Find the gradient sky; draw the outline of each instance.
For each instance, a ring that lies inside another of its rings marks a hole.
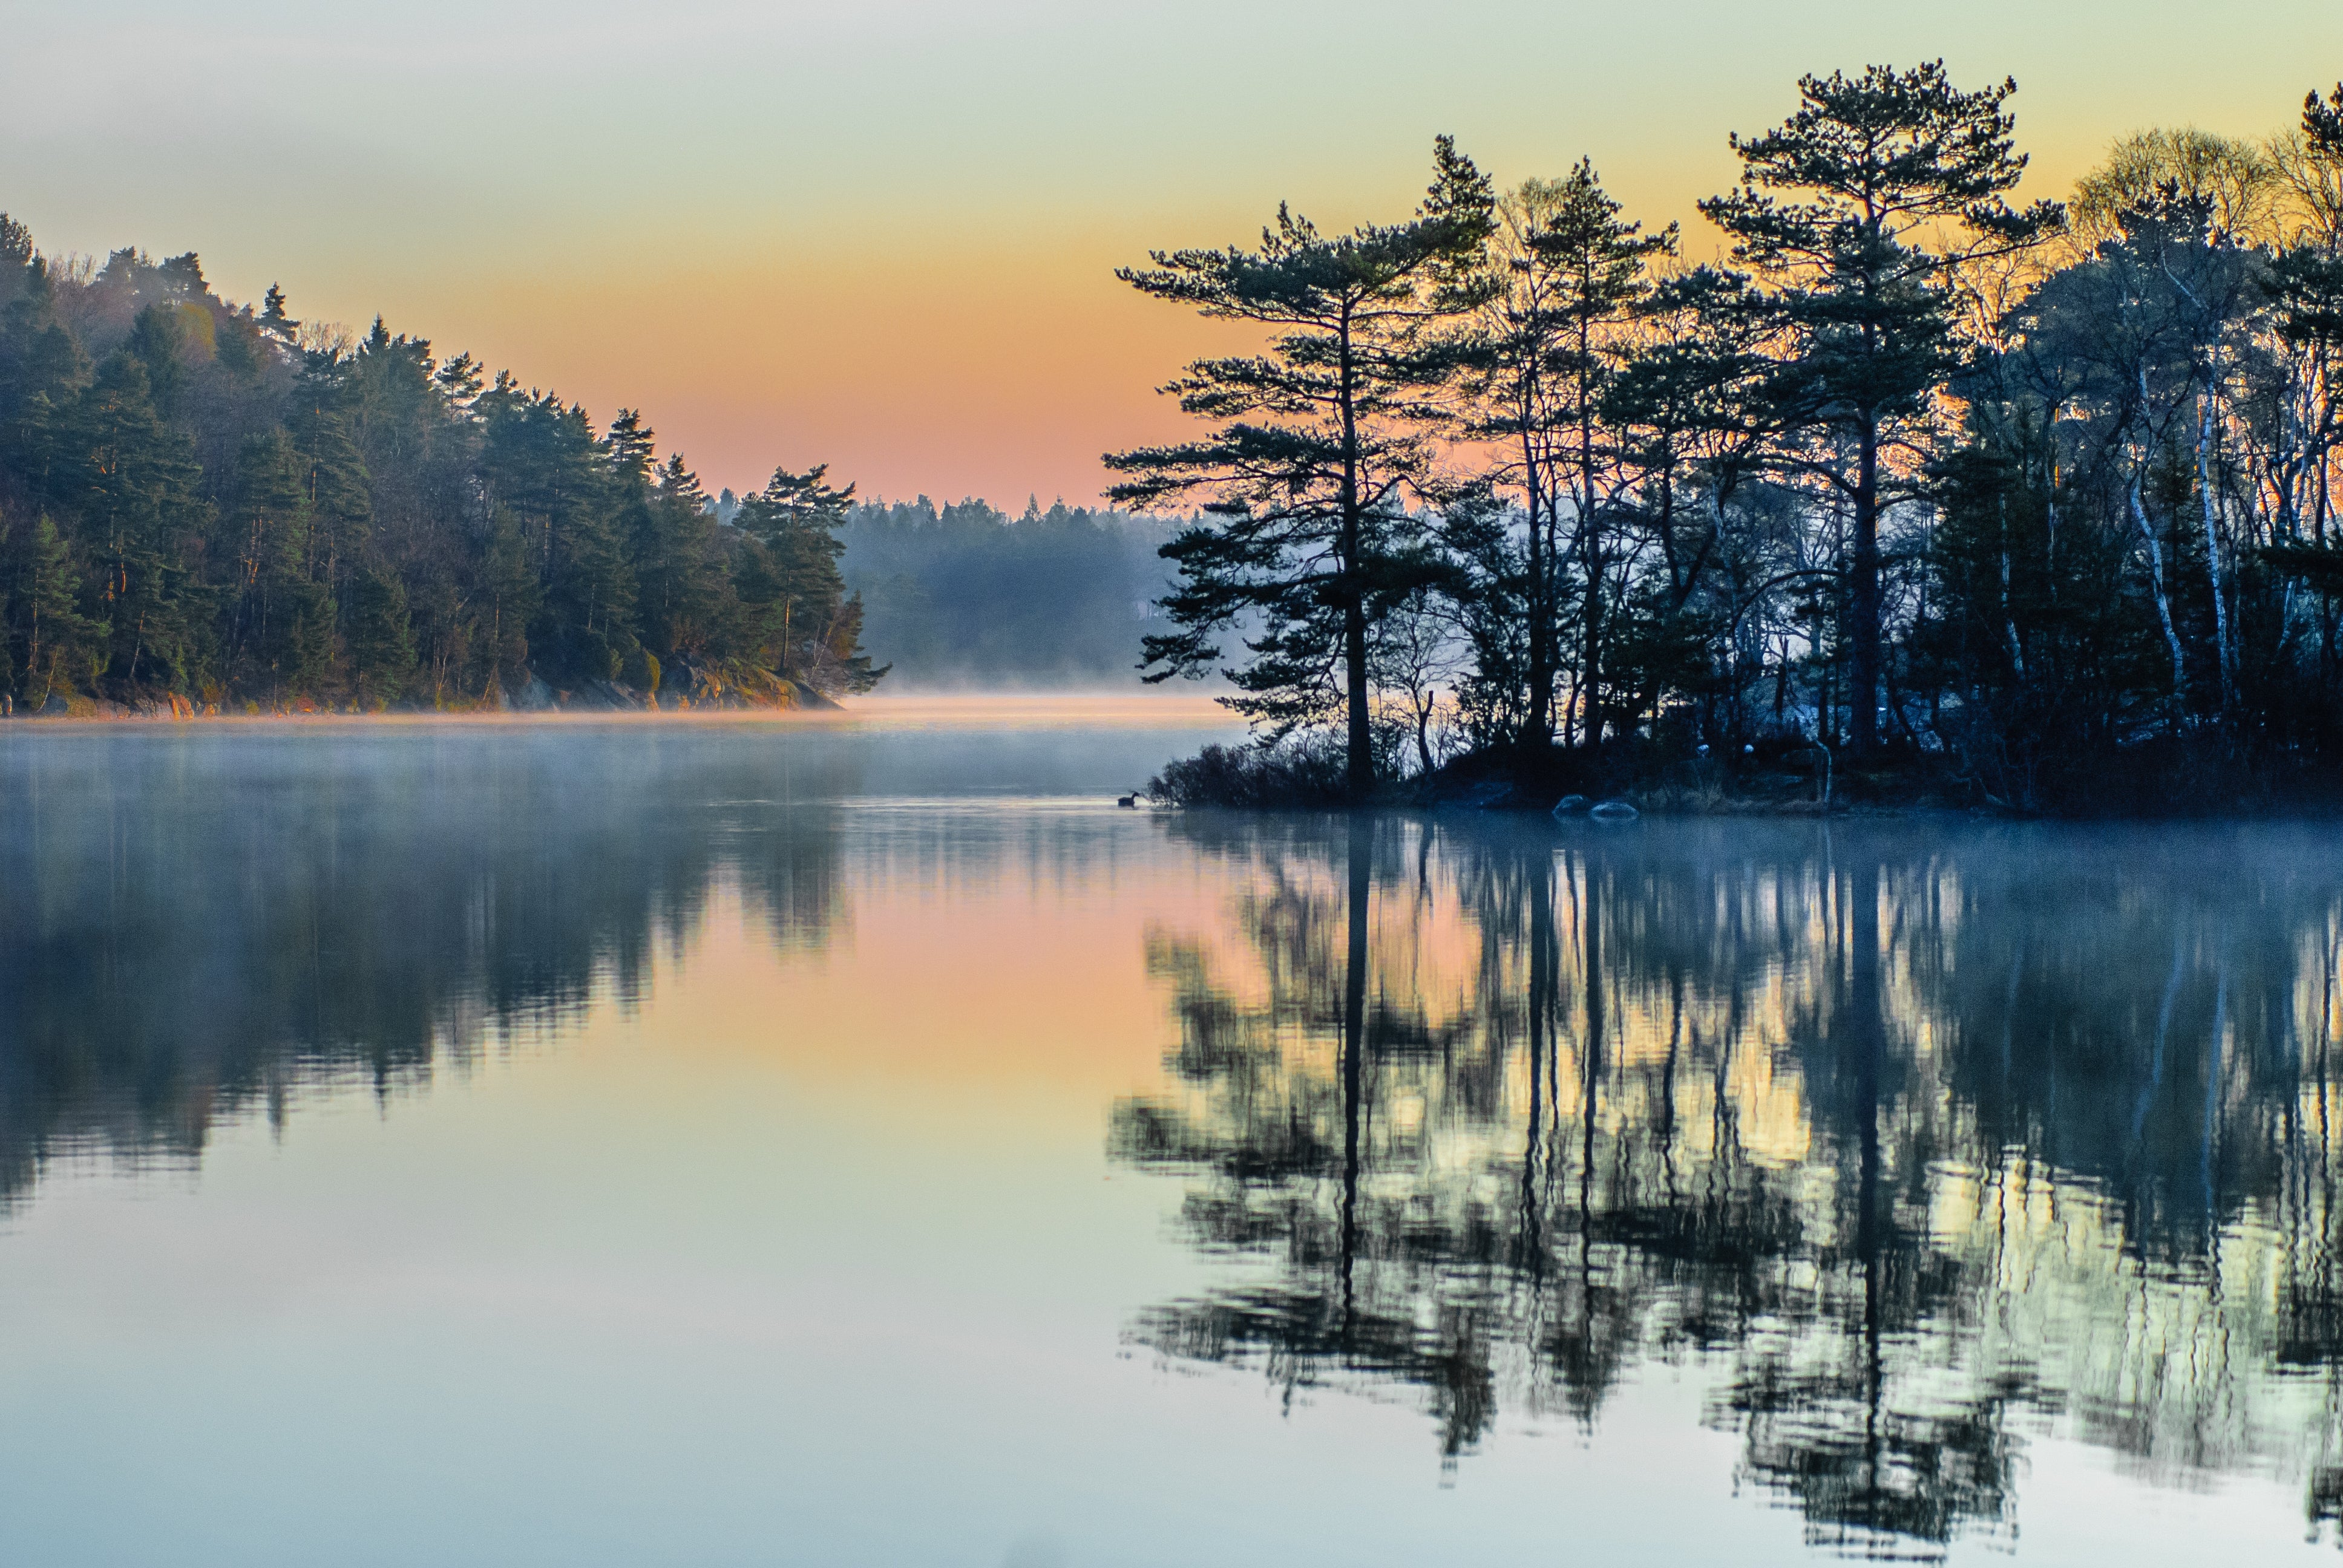
[[[598,420],[632,405],[715,486],[752,487],[776,464],[826,462],[869,495],[1091,499],[1104,481],[1100,451],[1168,435],[1181,420],[1151,390],[1186,357],[1227,340],[1111,277],[1151,246],[1249,241],[1282,197],[1328,226],[1404,216],[1426,180],[1430,138],[1445,130],[1503,182],[1560,172],[1584,153],[1639,217],[1686,219],[1694,253],[1713,246],[1691,204],[1731,181],[1727,131],[1762,129],[1787,115],[1798,73],[1942,56],[1965,85],[2016,75],[2020,142],[2036,158],[2029,194],[2058,195],[2119,133],[2165,123],[2255,136],[2291,123],[2305,90],[2343,77],[2343,6],[2331,0],[1976,0],[1951,3],[1504,0],[1194,0],[1177,5],[1040,0],[400,1],[100,0],[18,5],[0,59],[0,206],[28,222],[47,251],[196,250],[224,294],[244,300],[281,280],[297,316],[413,332],[584,401]]]

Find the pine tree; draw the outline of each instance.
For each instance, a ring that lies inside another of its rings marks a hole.
[[[735,576],[740,599],[759,643],[782,672],[820,687],[842,684],[849,689],[875,676],[858,646],[860,615],[859,601],[850,608],[837,559],[844,548],[836,536],[855,492],[852,484],[840,489],[827,484],[825,464],[799,473],[779,467],[761,491],[741,501],[734,522],[749,541]]]
[[[522,678],[531,652],[527,631],[540,613],[542,592],[526,526],[511,508],[499,506],[492,514],[470,575],[478,585],[473,611],[471,645],[478,693],[488,697],[506,692]]]
[[[48,424],[55,410],[68,400],[87,377],[88,363],[73,334],[56,317],[54,286],[46,266],[36,256],[25,263],[16,281],[15,297],[0,314],[0,471],[15,473],[29,486],[37,486],[49,454]]]
[[[2015,212],[2002,199],[2022,176],[2026,159],[2012,151],[2013,119],[2002,111],[2015,81],[1970,94],[1955,88],[1938,61],[1908,72],[1875,65],[1858,77],[1806,75],[1798,84],[1803,106],[1776,130],[1730,142],[1744,168],[1739,189],[1700,203],[1700,210],[1733,237],[1735,259],[1765,278],[1791,343],[1774,391],[1785,418],[1853,444],[1853,473],[1827,452],[1803,466],[1842,496],[1852,516],[1847,574],[1851,740],[1858,752],[1875,748],[1882,663],[1880,515],[1896,490],[1882,468],[1883,447],[1899,422],[1917,416],[1956,364],[1946,274],[1958,263],[2033,244],[2062,219],[2056,203]]]
[[[317,693],[331,675],[337,654],[336,628],[339,605],[324,584],[298,578],[281,586],[273,607],[273,616],[261,646],[272,701],[281,703],[302,695]]]
[[[405,587],[396,576],[376,568],[359,575],[350,587],[346,648],[353,685],[361,702],[376,707],[396,700],[406,689],[415,669],[416,651]]]
[[[93,653],[104,644],[106,624],[81,614],[78,606],[79,581],[67,546],[45,511],[28,526],[19,525],[6,531],[6,593],[0,605],[5,611],[6,648],[15,671],[14,693],[25,712],[38,712],[55,691],[74,687],[75,677],[92,674]]]
[[[287,310],[287,297],[284,290],[273,281],[264,295],[263,310],[258,320],[260,330],[288,347],[295,341],[301,323],[288,315]]]
[[[1351,795],[1363,799],[1374,785],[1369,699],[1371,627],[1377,618],[1433,575],[1433,559],[1408,505],[1429,472],[1425,430],[1440,417],[1432,394],[1449,371],[1429,329],[1457,308],[1441,288],[1489,236],[1493,199],[1489,182],[1443,136],[1434,146],[1435,179],[1413,220],[1329,238],[1283,206],[1258,248],[1153,252],[1151,267],[1121,269],[1117,275],[1146,295],[1192,306],[1207,317],[1256,323],[1272,334],[1263,354],[1197,361],[1170,385],[1183,410],[1217,425],[1202,440],[1109,454],[1109,468],[1132,477],[1109,492],[1115,501],[1149,505],[1202,494],[1207,517],[1163,548],[1184,580],[1162,603],[1180,630],[1143,643],[1151,680],[1203,671],[1222,656],[1214,636],[1256,617],[1262,628],[1232,678],[1243,692],[1230,706],[1278,731],[1342,715]]]
[[[226,596],[230,608],[225,640],[228,671],[236,673],[247,653],[266,644],[271,634],[272,605],[288,585],[307,579],[306,560],[309,533],[307,488],[301,457],[284,430],[279,427],[248,437],[238,455],[233,491],[218,555],[233,564],[234,577]]]
[[[337,352],[322,350],[304,353],[286,427],[299,457],[307,528],[301,568],[305,578],[333,591],[367,549],[372,518],[371,487],[358,437],[358,412],[361,397],[354,359]]]
[[[179,413],[182,390],[187,378],[186,328],[176,305],[167,303],[147,306],[136,317],[126,347],[146,371],[150,396],[157,413],[168,421]]]
[[[151,401],[145,368],[133,356],[117,352],[101,367],[96,379],[55,417],[52,457],[45,476],[47,498],[61,512],[76,518],[100,580],[96,596],[111,631],[107,668],[125,682],[185,688],[190,658],[208,638],[206,597],[185,566],[188,545],[206,534],[210,513],[196,490],[201,472],[189,440],[161,420]]]
[[[715,513],[698,480],[679,454],[661,467],[639,512],[630,561],[639,585],[638,638],[659,657],[709,654],[737,630],[738,603],[718,540]]]

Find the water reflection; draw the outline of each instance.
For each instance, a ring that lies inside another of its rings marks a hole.
[[[518,1036],[557,1030],[598,999],[639,1000],[657,952],[683,953],[719,894],[732,894],[776,944],[816,948],[840,925],[839,799],[854,782],[832,767],[778,778],[769,749],[717,736],[515,737],[458,731],[437,736],[45,739],[10,754],[0,781],[0,1201],[19,1198],[54,1154],[94,1149],[124,1158],[193,1161],[220,1121],[260,1108],[279,1121],[298,1097],[364,1084],[385,1095]]]
[[[2343,1518],[2332,1138],[2343,856],[2312,833],[1651,825],[1619,832],[1530,823],[1141,818],[1098,800],[1141,770],[1115,743],[925,739],[886,756],[845,735],[813,744],[649,727],[595,735],[466,731],[0,742],[0,1198],[17,1203],[60,1151],[189,1163],[234,1116],[287,1117],[325,1093],[396,1095],[514,1041],[563,1037],[588,1009],[659,996],[616,1114],[652,1122],[656,1084],[677,1121],[659,1179],[719,1122],[740,1147],[654,1206],[659,1229],[699,1223],[715,1256],[782,1259],[741,1296],[759,1330],[815,1298],[799,1251],[824,1248],[834,1275],[890,1260],[871,1301],[964,1307],[1010,1273],[1031,1301],[1094,1297],[1096,1339],[1051,1322],[1094,1428],[1130,1441],[1117,1520],[1162,1488],[1156,1391],[1110,1383],[1115,1328],[1172,1360],[1242,1367],[1292,1397],[1333,1391],[1423,1409],[1428,1479],[1539,1423],[1612,1436],[1662,1409],[1650,1386],[1682,1372],[1749,1491],[1795,1509],[1815,1544],[1855,1553],[1939,1555],[1959,1539],[2015,1543],[2045,1434],[2083,1439],[2160,1485],[2246,1471],[2289,1478],[2315,1533]],[[835,1472],[884,1474],[906,1411],[958,1389],[964,1432],[992,1432],[1009,1310],[850,1412],[868,1442]],[[570,1095],[516,1093],[494,1128],[578,1161],[544,1178],[608,1200],[582,1172],[609,1158]],[[675,1044],[729,1005],[750,1013],[748,1076]],[[1171,1274],[1131,1240],[1161,1197],[1191,1258]],[[1163,1181],[1098,1183],[1096,1111],[1121,1087],[1109,1152]],[[873,1333],[837,1363],[874,1378],[927,1342]],[[108,1244],[68,1225],[23,1300]],[[465,1133],[367,1191],[391,1213]],[[1144,912],[1167,1054],[1159,1080],[1135,935]],[[944,1468],[1040,1452],[951,1437],[935,1450]],[[709,1104],[738,1081],[768,1085],[753,1117]],[[187,1211],[233,1240],[249,1218],[231,1202]],[[10,1267],[25,1267],[47,1209],[11,1228]],[[722,968],[779,946],[820,963]],[[1006,799],[1043,775],[1082,795]],[[921,1171],[899,1207],[877,1169]],[[1536,1486],[1594,1473],[1561,1453]]]
[[[1596,1425],[1607,1401],[1651,1366],[1695,1364],[1711,1376],[1706,1422],[1740,1437],[1742,1478],[1801,1512],[1812,1543],[1865,1555],[1936,1555],[1959,1537],[2015,1538],[2028,1438],[2055,1427],[2104,1446],[2152,1481],[2251,1468],[2298,1477],[2314,1525],[2338,1513],[2337,1389],[2343,1310],[2335,1265],[2334,1058],[2343,861],[2310,833],[1650,826],[1625,833],[1398,822],[1252,824],[1192,818],[1169,829],[1243,870],[1222,929],[1159,928],[1147,952],[1179,1024],[1165,1088],[1116,1107],[1110,1147],[1125,1162],[1188,1173],[1179,1232],[1224,1266],[1217,1288],[1139,1312],[1131,1335],[1171,1358],[1255,1366],[1288,1394],[1322,1385],[1422,1403],[1449,1463],[1485,1442],[1505,1412]]]

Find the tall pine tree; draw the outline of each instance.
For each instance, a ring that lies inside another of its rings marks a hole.
[[[2003,110],[2015,81],[1973,93],[1955,88],[1939,60],[1907,72],[1877,65],[1851,79],[1839,73],[1800,79],[1801,107],[1777,129],[1730,142],[1744,168],[1738,189],[1699,204],[1703,213],[1732,236],[1735,258],[1765,279],[1789,340],[1773,391],[1785,419],[1851,447],[1851,465],[1830,449],[1802,466],[1838,493],[1849,511],[1851,538],[1846,579],[1850,738],[1858,752],[1875,748],[1882,667],[1880,515],[1896,490],[1882,461],[1902,422],[1917,417],[1956,365],[1947,274],[1960,262],[2031,244],[2061,221],[2056,203],[2016,212],[2003,200],[2022,176],[2026,160],[2013,150],[2014,120]]]
[[[1202,495],[1207,517],[1163,548],[1183,578],[1162,606],[1181,629],[1143,643],[1151,680],[1206,669],[1220,659],[1219,633],[1258,623],[1230,706],[1277,731],[1342,716],[1350,794],[1363,799],[1374,786],[1369,685],[1372,623],[1433,575],[1432,558],[1410,506],[1430,469],[1426,432],[1442,416],[1433,394],[1451,368],[1430,328],[1458,307],[1447,286],[1490,235],[1494,197],[1489,182],[1444,136],[1434,145],[1435,180],[1412,220],[1329,237],[1283,206],[1257,249],[1157,251],[1151,267],[1121,269],[1117,276],[1149,296],[1194,307],[1206,317],[1250,323],[1270,333],[1262,353],[1196,361],[1168,387],[1184,410],[1216,426],[1200,440],[1109,454],[1108,467],[1131,477],[1110,492],[1114,500],[1146,506]]]

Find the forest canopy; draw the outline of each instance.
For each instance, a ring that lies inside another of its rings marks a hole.
[[[297,321],[277,286],[257,307],[223,300],[192,253],[158,261],[133,248],[94,261],[44,257],[23,225],[0,215],[0,693],[18,712],[61,711],[92,697],[145,710],[693,705],[742,701],[790,705],[869,689],[883,673],[860,648],[861,605],[842,583],[838,530],[853,501],[852,487],[784,468],[722,519],[679,455],[660,456],[640,412],[623,408],[599,430],[580,406],[376,323],[363,337]]]

